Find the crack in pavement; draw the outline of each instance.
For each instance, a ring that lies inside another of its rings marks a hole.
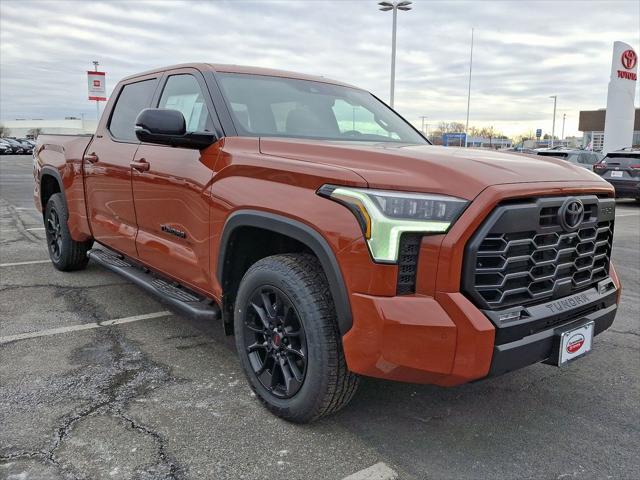
[[[26,228],[19,215],[15,207],[4,199],[0,198],[0,208],[5,209],[9,214],[11,222],[10,226],[14,227],[17,231],[30,241],[33,243],[42,243],[42,238],[35,235],[26,230]]]
[[[104,415],[124,421],[134,430],[152,438],[157,450],[151,462],[140,466],[153,474],[153,478],[182,479],[184,470],[179,464],[167,451],[166,441],[161,434],[129,417],[124,411],[132,399],[143,396],[168,383],[181,381],[171,375],[169,367],[148,360],[145,355],[116,328],[107,327],[103,330],[97,331],[93,341],[75,350],[72,356],[74,361],[83,365],[67,375],[72,376],[82,375],[90,365],[99,369],[90,404],[68,414],[60,418],[61,424],[55,429],[51,446],[44,451],[33,451],[23,450],[15,452],[10,451],[0,457],[2,463],[23,459],[37,459],[45,464],[52,465],[63,475],[75,479],[86,477],[87,472],[79,472],[75,466],[59,454],[67,439],[71,438],[74,430],[81,421],[95,415]],[[108,318],[107,313],[81,290],[73,289],[74,299],[67,299],[69,291],[64,298],[75,303],[82,302],[88,309],[87,315],[96,318]],[[100,376],[100,372],[106,374],[104,379]]]
[[[612,329],[609,329],[610,332],[613,332],[618,334],[627,335],[637,336],[640,337],[640,333],[631,331],[624,331]]]

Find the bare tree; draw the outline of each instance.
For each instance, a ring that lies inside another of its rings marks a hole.
[[[11,132],[9,128],[1,124],[0,125],[0,137],[5,137],[9,136]]]
[[[27,132],[27,136],[30,136],[34,138],[36,140],[40,133],[42,133],[42,129],[40,128],[32,128]]]

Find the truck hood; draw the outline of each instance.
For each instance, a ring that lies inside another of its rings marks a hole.
[[[324,141],[273,138],[260,138],[260,151],[264,154],[343,167],[353,171],[364,179],[371,188],[376,188],[445,194],[471,200],[488,186],[501,184],[543,182],[606,182],[594,173],[563,160],[554,158],[454,147],[444,147],[428,145],[412,145],[389,143]]]

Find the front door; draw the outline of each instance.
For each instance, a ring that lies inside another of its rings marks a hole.
[[[204,291],[211,291],[212,282],[209,265],[210,245],[209,211],[211,182],[219,148],[217,143],[203,150],[146,144],[142,144],[136,152],[133,164],[133,193],[138,229],[136,242],[139,258],[156,269],[188,285]],[[176,109],[183,113],[188,131],[203,131],[214,132],[204,82],[197,72],[172,74],[168,76],[158,103],[158,108]]]
[[[133,257],[137,257],[135,241],[137,229],[131,184],[131,164],[139,144],[134,131],[135,120],[139,112],[150,105],[159,79],[152,78],[132,83],[126,84],[116,93],[117,99],[109,121],[102,120],[96,135],[88,147],[83,161],[85,188],[89,220],[93,236],[97,241],[120,252]]]

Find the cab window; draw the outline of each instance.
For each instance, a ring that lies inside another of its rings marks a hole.
[[[194,76],[189,74],[179,74],[170,76],[165,85],[158,107],[162,108],[178,110],[183,114],[186,124],[186,128],[188,132],[205,131],[213,131],[213,127],[200,85]]]
[[[109,124],[108,129],[115,139],[130,142],[138,142],[135,132],[135,121],[139,113],[144,109],[149,107],[155,90],[157,79],[151,79],[125,85],[121,91],[115,104]]]

